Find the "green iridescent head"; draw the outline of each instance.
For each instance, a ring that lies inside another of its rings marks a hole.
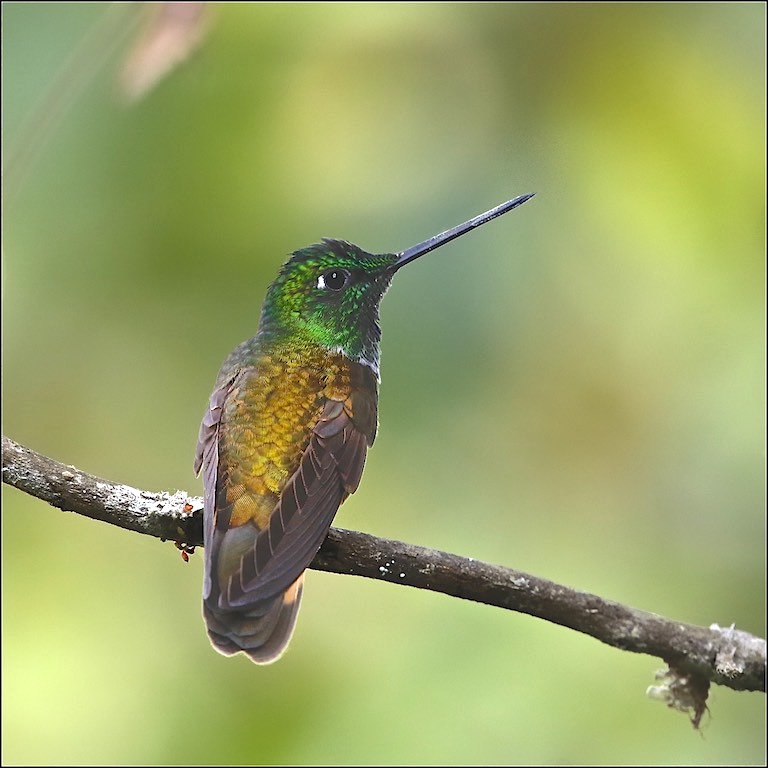
[[[263,307],[258,337],[264,340],[287,343],[318,345],[370,366],[378,376],[380,332],[379,319],[379,306],[395,272],[406,264],[518,206],[534,195],[520,196],[453,228],[399,253],[373,255],[345,241],[327,239],[293,253],[269,288]]]
[[[392,279],[397,254],[372,255],[345,241],[324,239],[321,243],[309,246],[294,253],[282,267],[278,276],[269,288],[263,307],[259,333],[270,338],[292,339],[316,344],[378,369],[380,331],[378,306]]]

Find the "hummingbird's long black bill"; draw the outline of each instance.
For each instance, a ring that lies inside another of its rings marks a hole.
[[[430,238],[397,254],[398,258],[394,263],[391,268],[395,270],[431,251],[496,218],[517,207],[533,197],[535,193],[531,193],[519,196],[502,204],[463,223]]]

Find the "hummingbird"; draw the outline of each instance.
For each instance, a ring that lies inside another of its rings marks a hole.
[[[200,428],[194,468],[202,474],[204,489],[204,552],[203,613],[212,647],[226,656],[242,652],[257,665],[274,662],[283,654],[292,637],[303,591],[304,573],[319,549],[342,502],[359,487],[367,452],[377,435],[380,342],[379,305],[396,272],[409,263],[528,201],[533,195],[524,194],[398,253],[371,254],[344,240],[328,239],[293,252],[267,290],[256,335],[237,346],[222,365]]]

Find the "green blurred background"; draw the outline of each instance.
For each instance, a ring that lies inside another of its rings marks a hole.
[[[765,272],[765,8],[763,4],[222,4],[209,9],[207,35],[195,53],[135,104],[119,98],[116,75],[150,8],[138,5],[5,3],[3,7],[4,215],[3,294],[3,432],[31,448],[90,472],[145,489],[202,491],[191,470],[198,426],[219,365],[232,347],[255,331],[263,292],[288,252],[325,236],[346,238],[371,251],[400,250],[519,193],[537,192],[534,201],[401,272],[384,303],[380,432],[359,491],[340,511],[336,524],[517,568],[679,620],[765,633]],[[610,649],[584,636],[526,616],[383,583],[311,571],[294,643],[282,661],[266,669],[213,652],[200,617],[201,555],[185,565],[172,545],[59,511],[5,486],[3,490],[3,764],[765,764],[765,697],[714,687],[701,737],[685,718],[644,696],[661,661]]]

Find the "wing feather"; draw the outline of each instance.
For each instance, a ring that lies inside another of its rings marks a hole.
[[[310,563],[323,541],[345,494],[333,454],[325,451],[323,446],[312,444],[322,439],[313,436],[299,468],[286,485],[270,520],[270,525],[258,534],[254,547],[243,555],[239,566],[232,575],[226,590],[227,605],[231,608],[241,607],[272,598],[284,591]],[[312,463],[310,456],[313,452],[320,453],[324,459],[321,471],[307,488],[306,500],[300,509],[295,502],[295,485],[301,482],[301,467],[306,462]],[[270,542],[277,542],[273,549]]]
[[[205,599],[210,595],[212,586],[211,581],[213,549],[212,544],[215,526],[217,506],[216,502],[218,481],[218,432],[225,401],[231,391],[236,375],[232,375],[216,386],[209,400],[209,406],[203,418],[199,432],[194,465],[195,476],[203,470],[204,502],[204,534],[205,554],[207,566],[205,570],[203,595]]]

